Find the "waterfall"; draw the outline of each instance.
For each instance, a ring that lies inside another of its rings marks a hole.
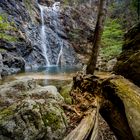
[[[59,43],[60,43],[60,47],[61,47],[59,52],[56,64],[57,65],[61,64],[61,61],[63,57],[63,41],[60,40]],[[60,2],[55,2],[52,7],[52,9],[57,19],[58,19],[59,19],[58,15],[60,11]],[[55,24],[55,28],[58,28],[57,25],[58,24]],[[58,20],[58,21],[59,21],[60,20]]]
[[[56,2],[50,7],[49,7],[42,5],[38,4],[39,8],[40,8],[41,20],[42,24],[40,34],[41,32],[41,41],[42,53],[46,61],[46,65],[49,66],[53,65],[57,65],[61,64],[62,61],[61,60],[63,57],[63,45],[64,43],[62,39],[58,36],[57,32],[54,32],[59,29],[59,30],[61,29],[60,26],[61,23],[59,18],[60,10],[60,2]],[[48,17],[49,17],[50,21],[50,25],[53,25],[54,31],[53,30],[51,31],[53,35],[56,39],[58,41],[56,41],[58,45],[56,45],[60,48],[58,48],[59,52],[56,54],[55,58],[53,58],[55,61],[55,62],[53,61],[52,63],[52,58],[50,58],[52,56],[52,52],[51,47],[49,44],[49,37],[48,39],[49,35],[45,32],[48,30],[48,28],[45,24],[44,20],[45,16]],[[46,15],[43,14],[46,12]],[[46,28],[46,31],[45,30]]]
[[[40,10],[41,14],[41,20],[42,24],[41,29],[41,41],[42,53],[46,61],[46,65],[49,66],[50,64],[47,54],[47,49],[45,41],[46,39],[45,27],[44,22],[44,6],[39,5]]]
[[[56,65],[57,63],[57,65],[61,64],[61,62],[63,55],[63,42],[60,44],[61,46],[58,56]]]

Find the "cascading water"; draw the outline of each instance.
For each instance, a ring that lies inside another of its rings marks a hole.
[[[63,45],[62,43],[60,51],[58,55],[57,62],[56,64],[58,65],[62,63],[61,62],[63,55]]]
[[[45,7],[41,5],[39,5],[40,10],[41,14],[41,19],[42,23],[41,30],[41,41],[42,53],[46,61],[46,65],[49,66],[50,64],[47,54],[47,49],[45,41],[46,39],[45,27],[44,20],[44,9]]]
[[[49,38],[45,30],[45,27],[47,31],[47,28],[44,23],[44,13],[47,12],[47,14],[50,18],[51,19],[50,24],[50,25],[52,24],[54,29],[56,30],[58,29],[60,24],[59,22],[60,22],[59,18],[60,8],[60,2],[56,2],[51,6],[53,7],[49,7],[38,4],[40,9],[41,19],[42,23],[41,30],[41,41],[42,53],[46,61],[46,65],[49,66],[53,65],[57,65],[61,64],[61,60],[63,57],[62,58],[63,52],[63,40],[61,39],[60,38],[56,33],[53,33],[57,41],[59,49],[59,53],[57,53],[58,55],[56,60],[54,61],[56,62],[51,62],[51,59],[49,59],[49,56],[52,55],[52,50],[50,50],[49,43],[47,45],[47,43],[49,39]]]
[[[58,65],[61,64],[61,60],[63,56],[63,41],[60,41],[60,47],[61,47],[59,52],[56,64]],[[55,2],[57,3],[54,3],[52,8],[55,15],[58,20],[58,15],[60,11],[60,6],[59,8],[60,2]],[[55,28],[58,28],[57,25],[58,24],[55,24]]]

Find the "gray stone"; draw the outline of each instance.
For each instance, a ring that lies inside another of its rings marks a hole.
[[[117,59],[115,58],[110,60],[109,60],[106,65],[107,69],[107,71],[111,72],[112,70],[113,72],[113,69],[116,63],[117,63]]]
[[[63,137],[66,131],[67,127],[67,119],[65,114],[60,105],[60,104],[64,103],[64,99],[63,98],[58,92],[56,87],[54,86],[50,86],[42,87],[37,85],[35,81],[30,79],[25,79],[27,80],[18,80],[11,82],[7,83],[4,85],[0,86],[0,107],[1,105],[0,112],[0,137],[1,139],[10,140],[36,140],[40,139],[57,140],[61,140]]]

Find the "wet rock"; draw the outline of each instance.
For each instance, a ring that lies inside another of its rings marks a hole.
[[[3,64],[8,66],[10,68],[21,68],[19,69],[24,70],[25,66],[24,68],[25,64],[25,62],[23,58],[22,57],[18,57],[10,54],[6,52],[4,52],[3,54],[2,52],[3,60]]]
[[[0,39],[0,48],[3,49],[10,50],[8,51],[15,49],[15,46],[11,44],[4,40]]]
[[[86,53],[88,52],[89,48],[87,48],[90,43],[91,43],[93,35],[94,30],[94,26],[91,25],[94,25],[94,21],[92,21],[96,19],[96,12],[91,20],[91,16],[93,13],[91,11],[91,7],[87,8],[84,4],[82,6],[82,4],[74,8],[72,7],[65,7],[65,9],[63,9],[63,22],[66,32],[67,30],[67,35],[69,39],[73,45],[74,48],[76,52],[81,54]],[[91,23],[93,24],[90,24]]]
[[[22,69],[24,69],[24,64],[23,65],[23,67],[21,63],[17,63],[18,61],[18,58],[17,58],[13,56],[14,59],[11,60],[11,57],[7,56],[6,59],[3,57],[3,54],[5,54],[5,52],[1,52],[0,55],[0,80],[3,76],[4,77],[8,75],[13,74],[18,72]],[[4,62],[8,60],[9,58],[9,62],[13,65],[9,67],[7,64],[7,63]],[[23,64],[24,62],[22,59],[21,61],[23,61]],[[22,66],[21,68],[19,67]],[[20,58],[19,60],[20,62]]]
[[[0,58],[0,73],[1,77],[4,77],[8,75],[13,74],[25,69],[25,60],[21,57],[16,56],[14,53],[9,53],[6,51],[2,51],[0,54],[1,55]]]

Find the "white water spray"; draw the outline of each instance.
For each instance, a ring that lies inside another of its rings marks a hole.
[[[56,65],[57,63],[57,65],[61,64],[62,59],[63,55],[63,41],[61,44],[61,46],[58,56]]]
[[[60,2],[56,2],[50,7],[45,6],[38,4],[38,5],[40,9],[41,19],[42,24],[41,29],[41,41],[42,53],[46,61],[46,65],[49,66],[51,66],[51,62],[49,60],[47,52],[47,48],[46,44],[47,40],[46,41],[47,37],[45,30],[45,26],[46,27],[44,23],[44,11],[46,10],[49,16],[51,16],[51,18],[53,21],[52,20],[53,24],[53,25],[55,29],[59,28],[60,18],[59,20],[60,6]],[[58,54],[57,59],[55,64],[57,65],[61,64],[61,61],[63,57],[63,39],[62,41],[56,33],[56,37],[58,40],[60,48],[60,50]]]
[[[46,39],[45,27],[44,22],[44,11],[45,7],[40,5],[39,6],[41,14],[41,20],[42,24],[41,29],[41,41],[42,53],[46,61],[46,65],[49,66],[50,64],[47,54],[47,49],[45,41]]]
[[[60,40],[60,47],[61,47],[59,52],[56,64],[57,65],[61,64],[61,62],[63,55],[63,41]],[[55,2],[52,7],[52,9],[57,18],[59,18],[58,15],[60,11],[60,2]],[[56,28],[58,28],[57,25],[56,23]]]

